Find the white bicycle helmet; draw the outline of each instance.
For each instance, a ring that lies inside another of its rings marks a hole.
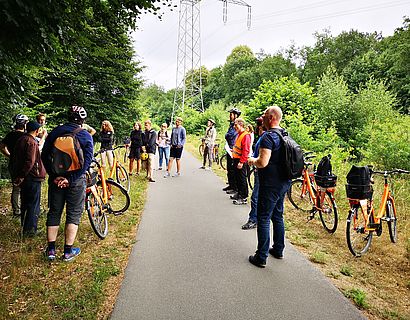
[[[81,106],[77,106],[73,105],[75,106],[71,106],[69,113],[74,119],[78,119],[78,120],[82,119],[83,120],[87,118],[87,114],[86,110],[82,107]]]
[[[15,123],[23,124],[27,123],[29,119],[26,115],[22,114],[17,114],[14,118]]]

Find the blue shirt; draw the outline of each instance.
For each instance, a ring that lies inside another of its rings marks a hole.
[[[180,147],[184,145],[186,140],[186,131],[184,127],[180,126],[181,127],[175,127],[172,129],[171,140],[171,145],[174,146],[180,146]]]
[[[69,173],[65,176],[68,180],[70,184],[85,174],[89,167],[93,158],[93,141],[91,135],[84,129],[77,133],[76,136],[83,151],[84,160],[84,164],[82,168],[78,170]],[[63,125],[58,126],[51,131],[47,137],[44,144],[42,152],[42,160],[47,172],[52,180],[56,177],[52,172],[50,160],[49,155],[53,146],[55,139],[67,133],[74,131],[80,125],[73,123],[67,123]]]
[[[234,128],[234,122],[231,122],[227,132],[225,135],[225,138],[230,148],[232,149],[235,143],[236,139],[238,135],[238,134]]]
[[[278,134],[272,131],[267,131],[260,137],[260,143],[259,148],[262,148],[271,150],[271,156],[269,160],[268,165],[264,168],[258,169],[259,181],[261,186],[271,187],[281,189],[283,183],[287,183],[289,181],[284,175],[282,164],[281,150],[282,142]]]

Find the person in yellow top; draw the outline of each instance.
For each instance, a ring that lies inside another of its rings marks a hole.
[[[231,198],[236,206],[237,205],[247,204],[248,192],[247,176],[248,166],[247,162],[250,153],[251,145],[251,137],[249,133],[246,129],[246,125],[244,119],[240,118],[235,119],[234,128],[238,134],[237,138],[232,149],[232,154],[234,171],[234,175],[237,186],[237,193],[232,195]]]

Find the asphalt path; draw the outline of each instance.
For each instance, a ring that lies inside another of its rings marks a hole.
[[[290,319],[327,319],[365,319],[361,312],[333,286],[319,271],[287,241],[283,260],[268,258],[266,269],[260,269],[250,264],[247,257],[256,251],[256,230],[241,231],[241,225],[246,222],[250,206],[234,206],[222,189],[226,184],[212,172],[199,169],[200,162],[185,151],[182,160],[183,169],[180,177],[163,178],[163,171],[155,171],[156,182],[149,185],[148,197],[137,235],[137,241],[132,251],[120,291],[111,319],[176,319],[221,319],[225,320]]]

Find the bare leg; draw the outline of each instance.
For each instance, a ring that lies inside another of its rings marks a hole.
[[[72,224],[67,224],[65,228],[65,244],[68,245],[73,245],[73,244],[75,240],[78,229],[78,225]]]
[[[137,162],[137,174],[141,173],[140,172],[141,163],[141,159],[138,159]]]
[[[47,229],[47,240],[48,242],[52,242],[56,241],[57,236],[58,232],[59,226],[48,226]]]
[[[134,160],[135,159],[131,158],[129,160],[129,172],[131,175],[133,170],[134,164]]]
[[[170,173],[170,171],[171,171],[174,159],[173,157],[170,157],[167,169],[167,172]]]
[[[177,173],[180,173],[180,159],[176,159],[176,161]]]

